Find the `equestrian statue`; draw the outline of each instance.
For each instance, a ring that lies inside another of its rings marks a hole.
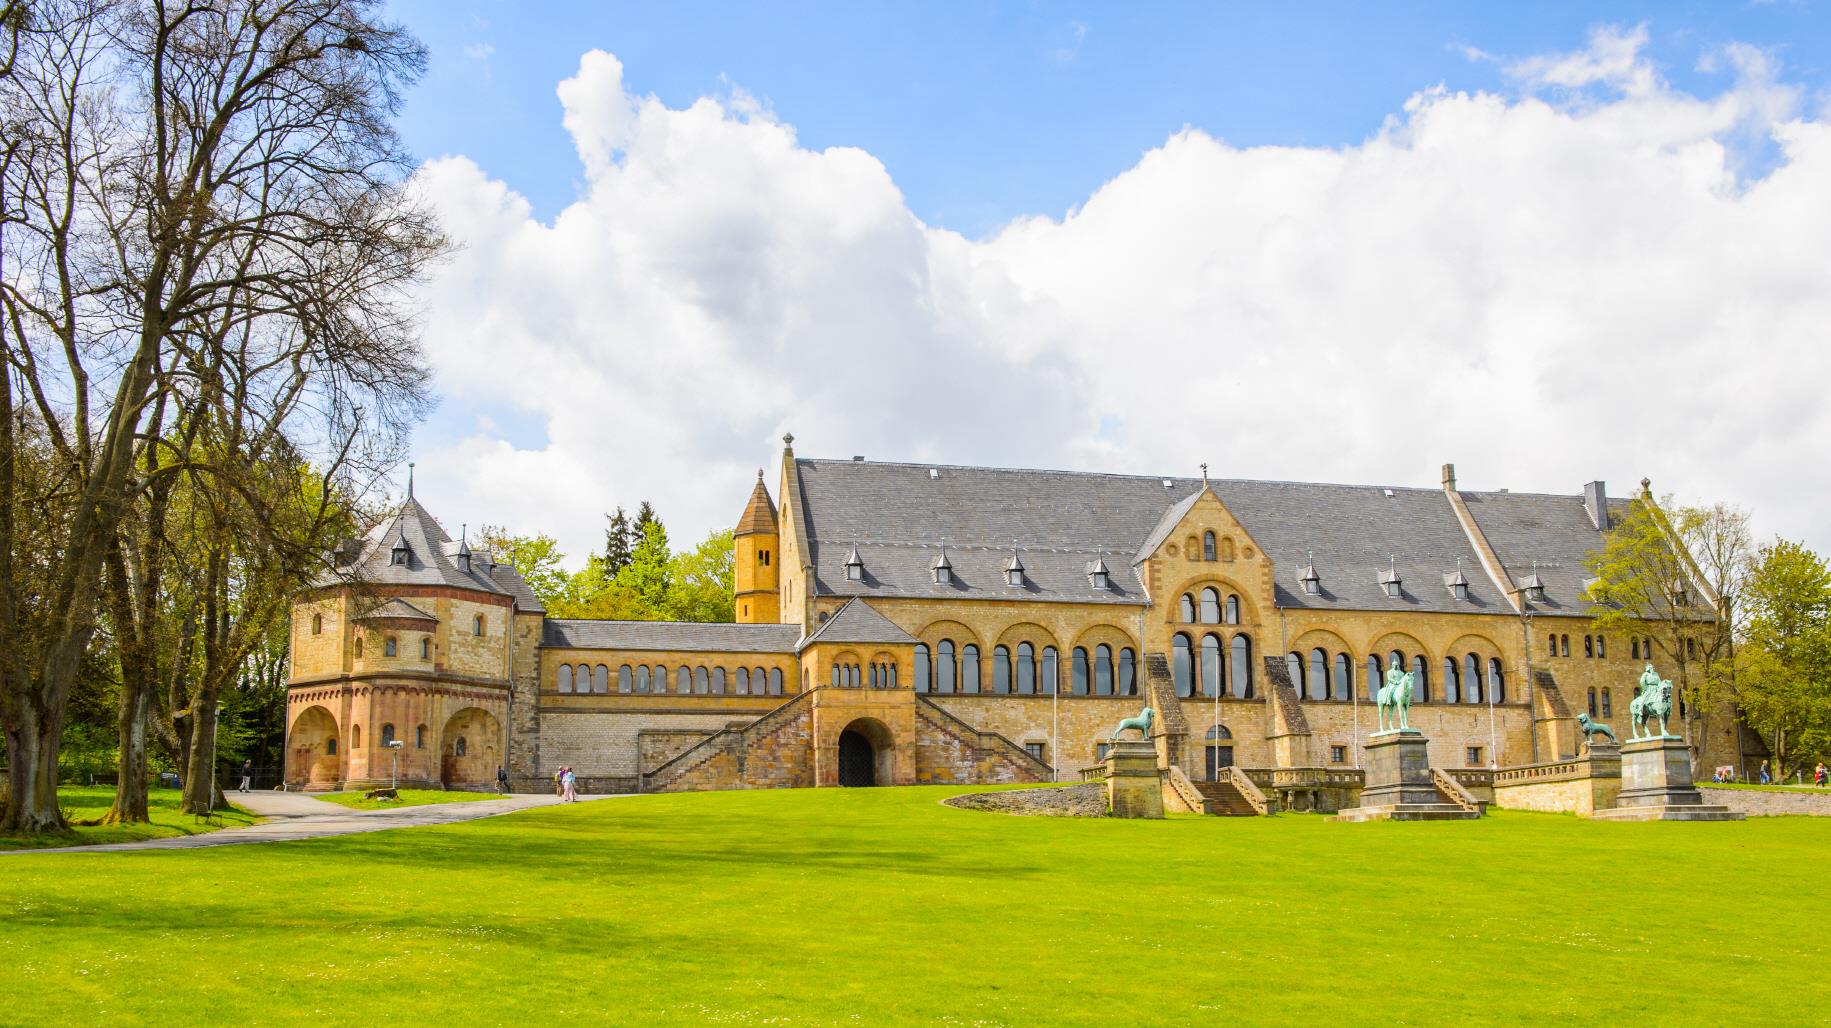
[[[1672,682],[1660,679],[1652,664],[1648,662],[1639,680],[1637,695],[1629,706],[1634,726],[1634,735],[1630,741],[1646,739],[1663,738],[1668,737],[1668,721],[1672,708]],[[1655,735],[1651,730],[1651,721],[1658,720],[1659,731]]]
[[[1111,739],[1117,741],[1121,733],[1129,729],[1137,729],[1140,733],[1140,738],[1146,740],[1150,739],[1150,732],[1156,715],[1153,708],[1145,706],[1139,716],[1123,719],[1111,734]]]
[[[1409,707],[1412,696],[1414,677],[1412,672],[1401,671],[1396,664],[1386,670],[1385,683],[1376,693],[1380,732],[1411,730],[1409,723]]]
[[[1618,744],[1619,740],[1609,725],[1591,720],[1587,713],[1580,712],[1577,716],[1578,727],[1583,732],[1585,745],[1593,745],[1595,735],[1603,735],[1607,737],[1610,743]]]

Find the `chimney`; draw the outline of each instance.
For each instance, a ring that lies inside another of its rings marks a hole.
[[[1456,490],[1456,477],[1454,464],[1444,464],[1442,467],[1442,485],[1445,490],[1452,492]]]
[[[1595,528],[1599,531],[1608,531],[1611,526],[1606,495],[1606,485],[1602,480],[1588,482],[1584,487],[1584,505]]]

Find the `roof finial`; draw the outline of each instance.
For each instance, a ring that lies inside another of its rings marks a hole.
[[[1200,466],[1204,486],[1208,485],[1208,464],[1204,461]]]
[[[409,466],[408,498],[412,499],[414,495],[414,473],[415,463],[410,461]]]
[[[785,433],[782,439],[785,449],[792,449],[792,445],[794,440],[792,433]]]
[[[759,468],[757,472],[758,482],[762,484],[764,477],[764,469]]]
[[[1389,554],[1389,570],[1396,576],[1396,554]]]

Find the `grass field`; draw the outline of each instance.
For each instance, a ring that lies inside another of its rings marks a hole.
[[[1802,785],[1794,785],[1747,783],[1726,783],[1702,782],[1697,783],[1705,787],[1777,792],[1831,795],[1831,788],[1815,786],[1810,784]]]
[[[520,1024],[795,1023],[1133,1024],[1138,1023],[1793,1023],[1825,1017],[1831,819],[1773,818],[1726,824],[1608,824],[1508,811],[1475,823],[1340,825],[1302,814],[1263,819],[1176,818],[1161,822],[1020,818],[939,806],[951,789],[721,792],[617,798],[462,824],[302,842],[175,852],[0,857],[0,965],[9,1022],[107,1024],[175,1022]]]
[[[503,798],[501,794],[457,791],[400,789],[396,801],[366,799],[363,792],[311,793],[315,798],[347,807],[362,810],[391,809],[417,805],[470,802]]]
[[[205,823],[181,811],[181,792],[174,789],[149,789],[149,824],[103,826],[99,825],[85,826],[75,822],[100,820],[113,803],[113,786],[84,786],[59,788],[60,806],[74,827],[71,835],[19,837],[0,835],[0,850],[124,842],[194,834],[255,823],[258,819],[239,809],[221,810],[219,823]]]

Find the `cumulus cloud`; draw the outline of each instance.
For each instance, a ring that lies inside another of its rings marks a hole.
[[[1063,216],[1025,218],[976,240],[918,220],[877,158],[856,148],[806,149],[790,126],[739,91],[675,108],[628,88],[616,57],[592,51],[558,90],[584,173],[580,197],[549,224],[533,219],[527,202],[461,156],[430,162],[419,177],[463,249],[427,288],[428,343],[448,410],[477,412],[470,437],[421,440],[421,491],[445,516],[555,532],[575,555],[600,545],[603,511],[650,498],[683,539],[735,521],[759,465],[774,488],[779,436],[792,429],[800,454],[1189,474],[1204,460],[1221,476],[1435,485],[1437,463],[1456,461],[1467,487],[1571,491],[1599,476],[1622,492],[1643,475],[1689,499],[1726,499],[1756,507],[1766,528],[1828,540],[1827,489],[1815,465],[1831,432],[1822,394],[1831,366],[1819,340],[1831,318],[1831,126],[1807,116],[1767,54],[1729,49],[1735,81],[1710,98],[1673,90],[1644,59],[1645,30],[1598,30],[1584,51],[1514,63],[1519,95],[1422,90],[1362,144],[1337,149],[1231,146],[1195,129],[1178,132]],[[1737,150],[1757,137],[1777,153],[1761,177],[1742,177]],[[497,427],[516,419],[539,427],[518,437]]]

